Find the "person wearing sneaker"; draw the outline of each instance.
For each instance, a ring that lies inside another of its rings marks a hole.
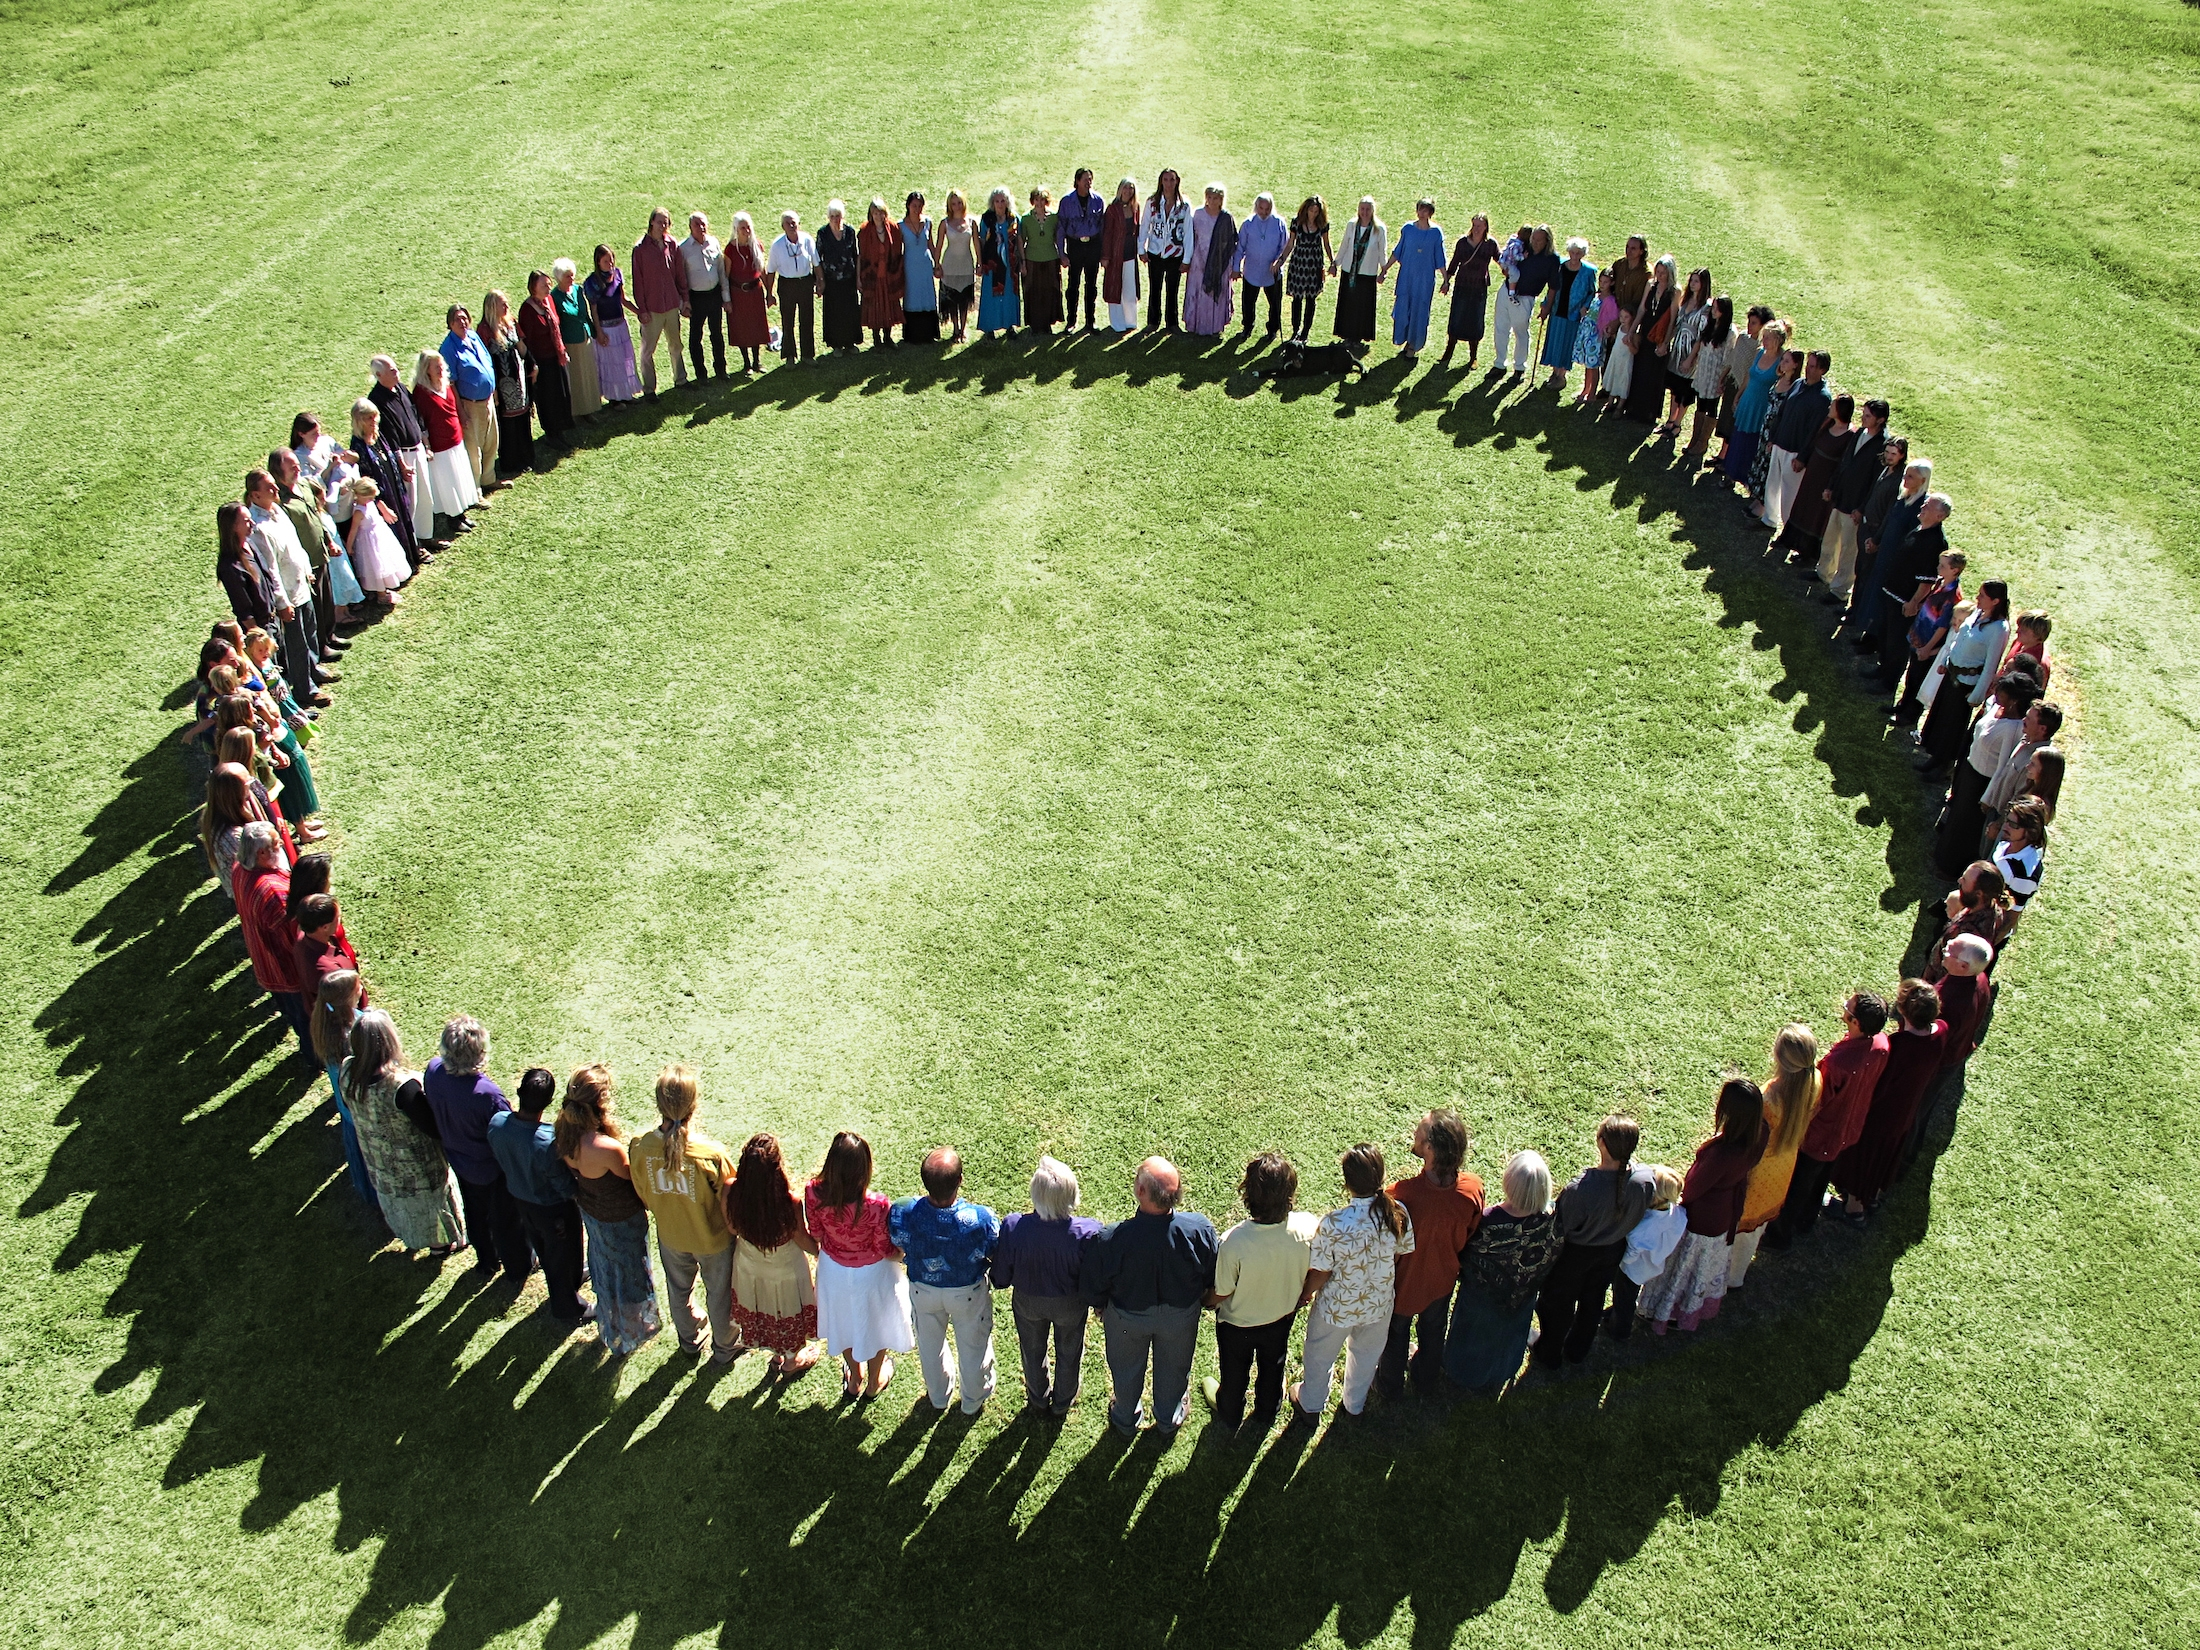
[[[557,1156],[553,1125],[542,1115],[556,1095],[556,1080],[549,1070],[538,1067],[527,1070],[519,1083],[516,1109],[492,1115],[487,1128],[488,1145],[504,1175],[522,1226],[541,1265],[548,1290],[550,1318],[568,1331],[591,1319],[594,1311],[577,1294],[583,1273],[581,1221],[573,1199],[574,1175]]]
[[[1204,1303],[1216,1312],[1220,1377],[1205,1377],[1201,1389],[1219,1423],[1242,1437],[1264,1439],[1281,1409],[1291,1329],[1301,1307],[1318,1218],[1293,1210],[1298,1184],[1297,1170],[1283,1153],[1270,1150],[1246,1164],[1238,1193],[1250,1217],[1224,1233],[1217,1251],[1214,1283]],[[1254,1403],[1249,1425],[1245,1410],[1248,1383],[1254,1387]]]
[[[1352,1201],[1322,1218],[1314,1235],[1302,1301],[1311,1306],[1304,1346],[1304,1381],[1291,1390],[1295,1423],[1317,1422],[1325,1408],[1338,1354],[1344,1353],[1343,1411],[1353,1417],[1362,1412],[1388,1337],[1398,1258],[1414,1253],[1415,1239],[1410,1214],[1386,1190],[1384,1158],[1379,1148],[1363,1141],[1348,1150],[1339,1161],[1342,1178]]]

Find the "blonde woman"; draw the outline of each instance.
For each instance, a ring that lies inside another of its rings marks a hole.
[[[624,1357],[658,1334],[662,1323],[647,1257],[648,1213],[636,1191],[625,1136],[615,1116],[610,1068],[599,1063],[576,1069],[569,1077],[553,1137],[553,1150],[575,1177],[574,1201],[581,1211],[599,1340],[609,1354]]]
[[[947,195],[942,219],[935,234],[933,254],[938,266],[940,316],[953,325],[951,344],[964,343],[976,282],[975,233],[962,192],[951,189]]]
[[[769,298],[766,285],[768,269],[766,249],[758,243],[750,214],[738,211],[733,218],[733,239],[723,250],[722,273],[728,339],[741,353],[744,372],[761,372],[761,354],[772,343]]]
[[[409,1070],[395,1026],[383,1010],[367,1007],[354,1020],[342,1072],[342,1087],[356,1126],[361,1153],[385,1222],[407,1251],[423,1249],[438,1257],[465,1247],[466,1237],[457,1184],[444,1154],[419,1073]]]
[[[654,1088],[660,1126],[634,1141],[627,1152],[635,1191],[657,1223],[658,1250],[681,1349],[692,1356],[700,1351],[701,1322],[691,1299],[699,1277],[703,1283],[714,1364],[729,1364],[739,1352],[731,1317],[733,1247],[723,1208],[723,1191],[735,1174],[735,1164],[723,1145],[694,1129],[698,1098],[698,1074],[687,1065],[673,1064],[660,1071]]]
[[[1769,1134],[1764,1154],[1750,1174],[1741,1219],[1729,1256],[1728,1290],[1739,1289],[1767,1228],[1784,1207],[1799,1151],[1821,1099],[1822,1081],[1818,1068],[1820,1049],[1814,1032],[1807,1024],[1792,1023],[1777,1035],[1772,1052],[1773,1074],[1763,1087],[1764,1115]]]
[[[495,386],[494,407],[498,428],[497,455],[490,477],[484,481],[484,491],[508,485],[506,477],[533,468],[532,399],[527,355],[513,319],[510,298],[500,290],[491,289],[484,297],[478,333],[490,359]]]
[[[427,489],[435,512],[460,530],[466,530],[465,513],[480,503],[481,497],[465,447],[458,399],[449,386],[448,368],[440,353],[425,349],[417,355],[412,378],[411,399],[426,436],[429,453],[426,474],[420,483]]]

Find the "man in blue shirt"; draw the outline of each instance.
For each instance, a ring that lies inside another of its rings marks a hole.
[[[1268,316],[1264,336],[1274,338],[1280,330],[1280,270],[1288,240],[1286,225],[1275,215],[1273,194],[1264,191],[1256,197],[1253,212],[1240,226],[1239,241],[1233,256],[1232,276],[1242,274],[1244,289],[1241,338],[1249,338],[1253,328],[1257,294],[1266,293]]]
[[[1206,1216],[1178,1209],[1182,1194],[1180,1174],[1169,1161],[1156,1155],[1141,1163],[1135,1180],[1138,1213],[1105,1229],[1085,1250],[1079,1284],[1102,1321],[1112,1390],[1109,1420],[1119,1433],[1135,1437],[1143,1418],[1141,1399],[1151,1356],[1155,1422],[1168,1433],[1183,1425],[1203,1299],[1215,1282],[1218,1237]]]
[[[486,1127],[489,1147],[503,1173],[522,1226],[542,1266],[549,1293],[549,1313],[558,1325],[569,1329],[593,1318],[593,1310],[578,1298],[582,1272],[581,1219],[572,1198],[573,1176],[556,1154],[553,1127],[542,1117],[557,1088],[551,1071],[540,1067],[527,1070],[519,1085],[517,1109],[493,1114]]]
[[[1067,286],[1064,309],[1065,333],[1074,325],[1080,278],[1084,283],[1085,330],[1094,331],[1102,250],[1102,234],[1107,203],[1092,190],[1094,174],[1088,167],[1075,172],[1072,192],[1065,197],[1057,213],[1056,242],[1064,261]]]
[[[499,449],[499,429],[494,407],[496,389],[494,367],[485,344],[473,329],[470,314],[464,305],[452,305],[447,312],[447,335],[437,350],[447,366],[450,389],[457,399],[463,440],[478,489],[485,495],[496,485],[495,464]]]
[[[960,1198],[963,1171],[958,1152],[943,1146],[927,1154],[920,1169],[927,1196],[897,1202],[889,1211],[889,1233],[904,1253],[920,1365],[932,1406],[942,1412],[959,1384],[962,1412],[975,1416],[994,1392],[993,1311],[988,1270],[1002,1225],[995,1211]],[[950,1368],[945,1345],[952,1329],[957,1367]]]

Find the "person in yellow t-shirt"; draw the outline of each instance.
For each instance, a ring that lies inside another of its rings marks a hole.
[[[722,1208],[722,1189],[735,1178],[735,1165],[724,1145],[694,1129],[698,1097],[698,1074],[685,1064],[667,1066],[656,1079],[656,1100],[661,1120],[658,1128],[631,1141],[629,1159],[635,1190],[656,1222],[659,1256],[664,1271],[672,1319],[682,1349],[692,1355],[700,1351],[701,1322],[692,1304],[693,1289],[700,1276],[711,1333],[712,1361],[727,1364],[739,1353],[731,1313],[734,1249]]]

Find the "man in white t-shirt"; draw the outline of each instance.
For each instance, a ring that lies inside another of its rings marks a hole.
[[[283,671],[299,704],[327,705],[330,701],[321,684],[339,679],[336,673],[317,666],[319,647],[312,596],[313,574],[309,559],[281,505],[280,491],[270,473],[256,468],[246,475],[245,499],[252,525],[247,543],[255,559],[283,600],[276,616],[281,620]]]
[[[798,216],[790,210],[782,215],[782,234],[773,240],[766,257],[765,283],[767,299],[776,296],[780,311],[781,353],[786,365],[815,358],[814,326],[817,255],[814,239],[801,230]]]

